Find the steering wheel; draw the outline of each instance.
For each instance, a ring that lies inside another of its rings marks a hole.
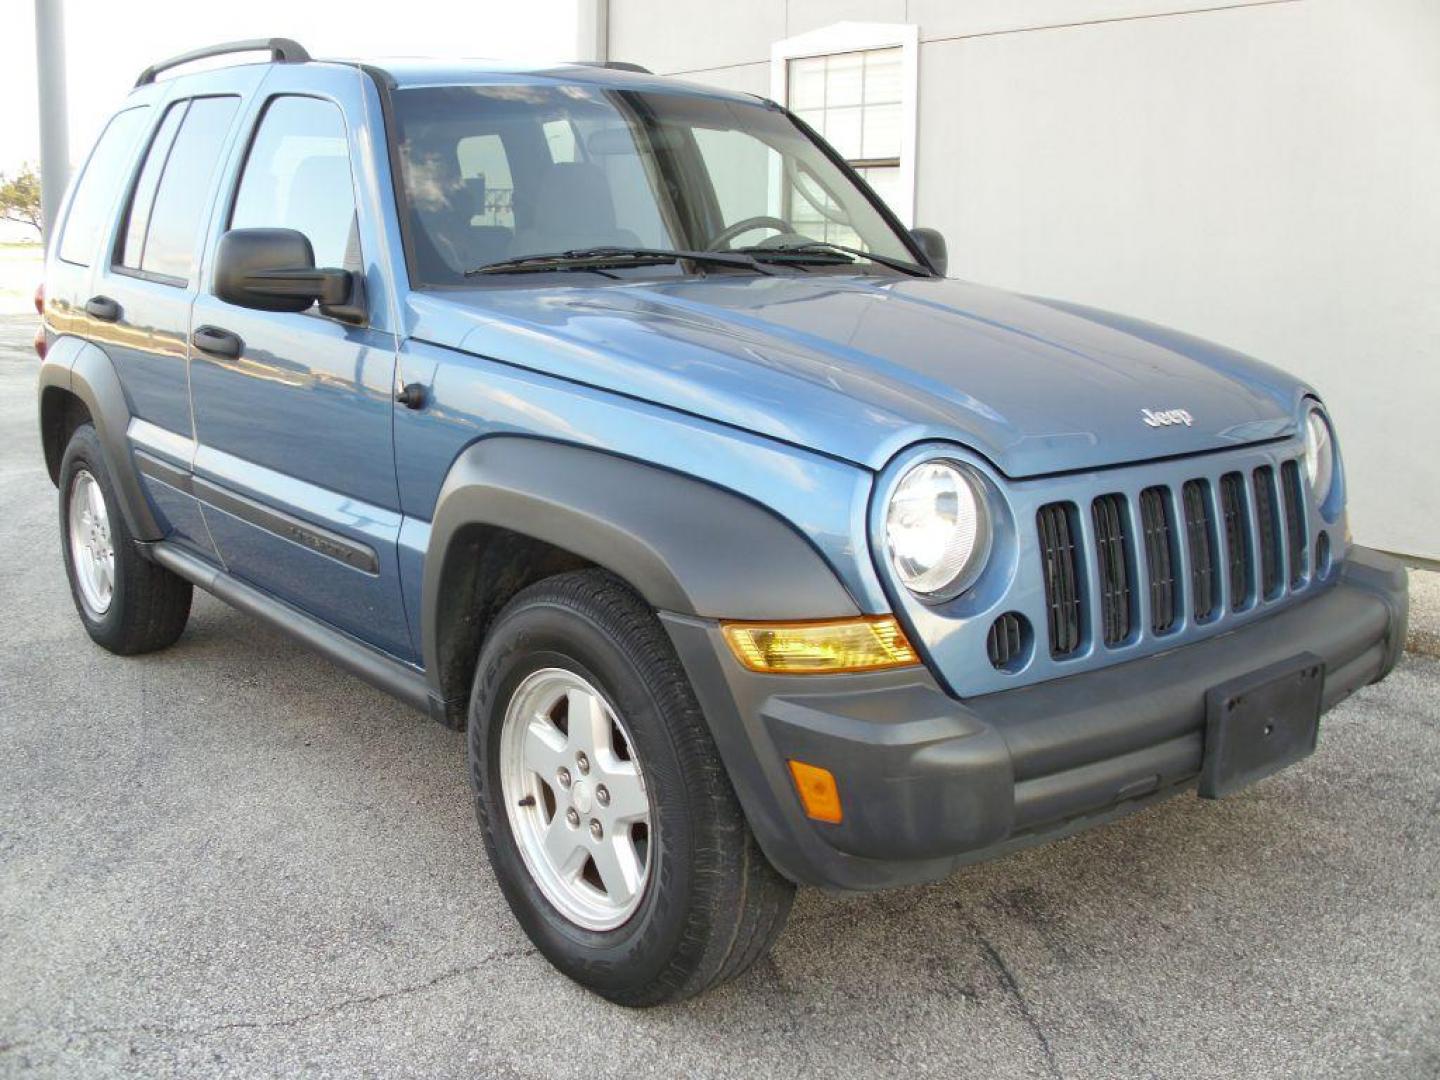
[[[765,228],[773,229],[784,234],[794,233],[794,227],[783,219],[767,215],[760,215],[743,219],[726,227],[710,240],[706,250],[719,251],[726,249],[734,239],[754,229]]]

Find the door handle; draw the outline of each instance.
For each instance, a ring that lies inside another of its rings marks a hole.
[[[396,393],[396,401],[409,409],[418,410],[425,405],[427,397],[425,385],[418,383],[411,383],[406,385]]]
[[[242,339],[236,334],[215,326],[205,325],[197,328],[193,331],[191,340],[194,347],[202,351],[216,355],[232,358],[240,358],[244,347]]]
[[[85,310],[88,315],[98,320],[106,322],[116,322],[120,319],[122,312],[120,304],[111,298],[101,295],[96,295],[88,300],[85,305]]]

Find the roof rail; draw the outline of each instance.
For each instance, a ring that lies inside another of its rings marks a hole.
[[[581,62],[583,66],[587,66],[645,74],[649,75],[654,74],[651,70],[639,64],[622,61],[595,61],[591,62]]]
[[[171,57],[145,68],[136,80],[135,87],[153,83],[159,73],[190,62],[233,53],[261,51],[269,51],[273,62],[296,63],[309,61],[311,57],[305,48],[289,38],[276,37],[265,39],[250,39],[223,43],[205,47]]]

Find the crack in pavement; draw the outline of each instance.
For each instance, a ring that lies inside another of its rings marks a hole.
[[[1052,1076],[1059,1080],[1063,1080],[1063,1075],[1045,1030],[1032,1010],[1007,962],[977,925],[972,922],[970,928],[991,964],[998,974],[1008,995],[1014,1002],[1021,1016],[1036,1038],[1042,1051]]]
[[[271,1019],[239,1020],[203,1027],[182,1027],[154,1023],[88,1028],[61,1034],[65,1043],[78,1038],[111,1035],[140,1035],[201,1038],[227,1031],[244,1029],[261,1030],[294,1027],[353,1008],[376,1004],[396,998],[424,992],[444,983],[475,973],[491,963],[535,954],[537,950],[532,947],[493,953],[478,962],[442,972],[423,982],[388,990],[377,994],[345,998],[299,1015]],[[0,1041],[0,1053],[7,1053],[46,1042],[45,1036],[9,1042]]]

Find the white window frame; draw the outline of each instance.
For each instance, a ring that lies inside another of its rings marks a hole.
[[[907,228],[913,227],[914,219],[918,130],[918,89],[919,27],[914,24],[890,24],[855,22],[842,22],[776,42],[771,46],[771,98],[788,107],[789,60],[900,47],[902,51],[901,86],[901,143],[898,194],[889,206]]]

